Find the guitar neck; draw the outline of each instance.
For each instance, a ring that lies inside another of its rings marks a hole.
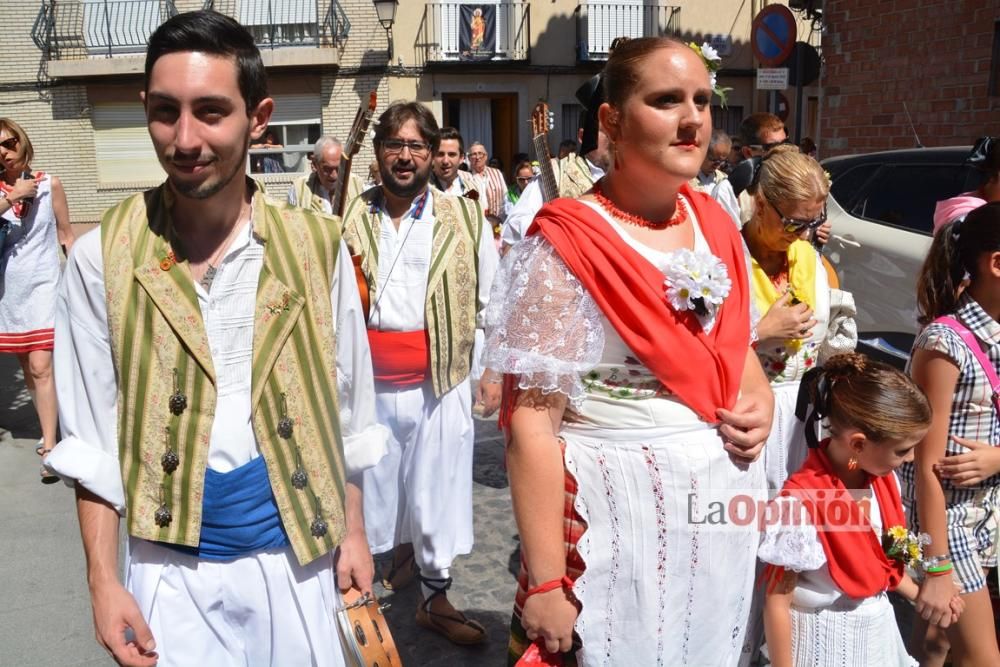
[[[342,157],[338,175],[338,179],[331,197],[332,214],[339,217],[343,214],[349,189],[349,182],[352,163],[352,158],[346,157]]]
[[[547,140],[547,134],[538,134],[533,139],[536,157],[539,163],[540,175],[540,185],[543,196],[543,200],[547,202],[558,198],[558,183],[553,168]]]

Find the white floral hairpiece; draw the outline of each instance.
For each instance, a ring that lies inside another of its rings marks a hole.
[[[722,68],[722,60],[716,49],[706,42],[702,43],[700,46],[693,42],[687,45],[701,58],[709,73],[710,79],[710,83],[714,93],[720,98],[721,105],[725,108],[727,101],[727,93],[733,89],[730,87],[722,87],[718,85],[717,78],[717,72]]]

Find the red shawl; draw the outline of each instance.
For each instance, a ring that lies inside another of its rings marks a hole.
[[[748,277],[741,238],[731,219],[718,204],[707,195],[693,191],[685,184],[681,191],[691,204],[712,253],[726,265],[733,287],[720,309],[712,331],[706,334],[692,311],[674,311],[667,299],[663,273],[628,244],[603,217],[586,204],[570,199],[558,199],[544,206],[536,216],[527,234],[541,233],[587,290],[623,340],[643,365],[651,371],[668,390],[708,422],[717,423],[717,408],[732,408],[737,398],[750,339]]]
[[[885,555],[880,536],[876,535],[868,520],[833,469],[823,445],[811,449],[803,466],[786,481],[781,494],[799,498],[816,528],[827,558],[827,566],[835,584],[851,598],[864,599],[897,587],[903,576],[903,563]],[[872,485],[879,507],[884,531],[896,526],[907,526],[895,477],[891,474],[872,479]],[[814,492],[820,490],[827,492],[821,503]],[[861,527],[851,530],[847,527]]]

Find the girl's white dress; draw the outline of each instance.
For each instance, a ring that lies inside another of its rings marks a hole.
[[[797,525],[767,525],[758,554],[760,561],[798,572],[798,582],[794,591],[790,613],[793,659],[795,667],[915,667],[919,664],[908,654],[896,623],[893,608],[885,592],[862,600],[850,598],[835,584],[828,570],[826,556],[815,527],[805,520]],[[781,516],[806,516],[799,500],[792,497],[778,497],[774,503],[791,505]],[[881,536],[882,524],[877,498],[872,490],[870,522],[874,531]]]

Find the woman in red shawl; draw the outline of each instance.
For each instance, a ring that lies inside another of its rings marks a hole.
[[[627,41],[613,52],[604,71],[605,102],[599,109],[600,126],[610,142],[613,164],[607,175],[579,200],[559,199],[540,210],[527,236],[505,258],[490,305],[490,335],[483,364],[505,374],[507,402],[503,417],[510,439],[507,457],[513,503],[522,543],[522,571],[512,627],[511,662],[528,649],[565,654],[580,664],[664,665],[731,665],[739,656],[749,612],[758,534],[755,526],[711,523],[707,508],[727,504],[736,493],[748,499],[763,496],[764,478],[758,458],[769,428],[773,403],[769,387],[750,345],[749,287],[743,245],[729,217],[715,201],[686,187],[705,158],[711,131],[709,71],[697,52],[669,37]]]

